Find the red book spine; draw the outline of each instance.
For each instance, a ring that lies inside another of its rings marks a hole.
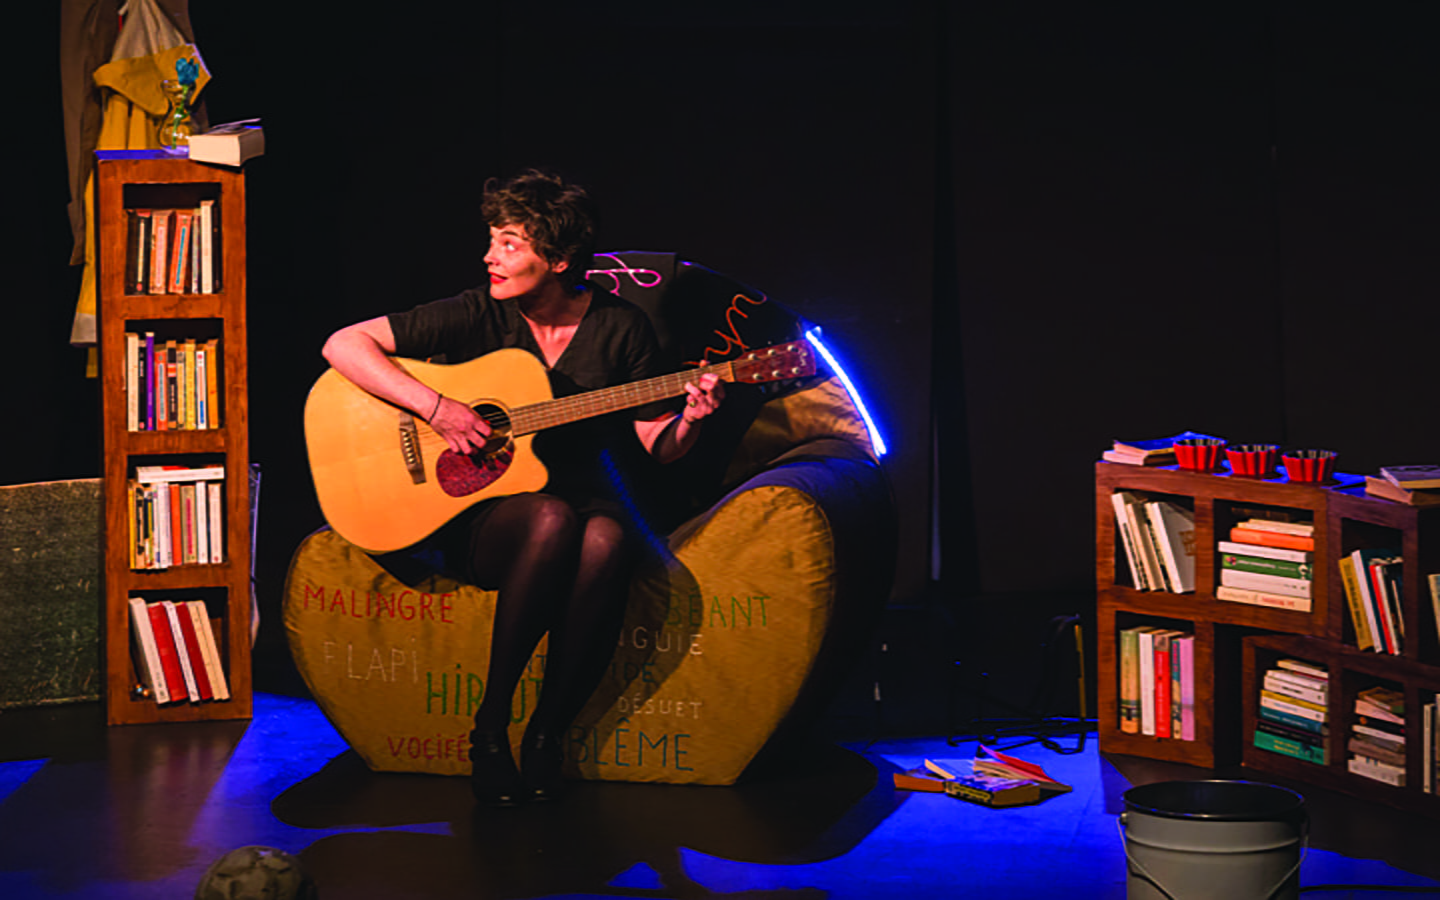
[[[169,619],[163,607],[158,602],[146,605],[171,701],[180,701],[188,699],[188,694],[175,645]]]
[[[1155,639],[1154,662],[1154,669],[1156,685],[1155,692],[1155,710],[1156,738],[1167,738],[1172,736],[1171,719],[1171,688],[1170,635],[1157,635]]]
[[[184,603],[176,605],[177,616],[190,660],[200,701],[207,701],[213,699],[213,692],[205,667],[205,657],[188,608]]]

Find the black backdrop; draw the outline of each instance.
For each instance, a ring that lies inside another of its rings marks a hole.
[[[879,11],[874,3],[477,3],[399,8],[254,0],[246,4],[192,4],[197,41],[214,79],[205,93],[212,122],[263,116],[268,154],[249,165],[252,455],[265,469],[257,570],[269,642],[276,643],[284,571],[299,539],[322,524],[305,469],[300,414],[325,335],[339,325],[454,292],[483,278],[484,229],[476,211],[483,180],[531,165],[551,166],[591,186],[605,209],[605,248],[672,250],[751,283],[820,324],[858,375],[894,449],[887,464],[903,514],[897,601],[919,599],[938,577],[942,595],[1085,590],[1093,583],[1092,462],[1114,437],[1152,437],[1189,428],[1249,441],[1335,448],[1346,472],[1440,458],[1435,411],[1437,140],[1435,67],[1422,41],[1433,32],[1426,4],[1373,4],[1336,14],[1301,2],[1099,9],[1059,2],[964,5],[922,0]],[[83,354],[65,346],[79,272],[66,265],[69,249],[53,13],[26,9],[18,28],[33,44],[12,126],[11,211],[24,233],[8,242],[11,327],[5,362],[13,430],[4,452],[4,483],[93,476],[100,470],[95,384],[83,379]]]

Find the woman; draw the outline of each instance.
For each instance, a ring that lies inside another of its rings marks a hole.
[[[712,374],[686,385],[686,404],[676,413],[663,404],[565,426],[538,435],[534,447],[551,472],[544,492],[487,500],[449,524],[430,540],[454,575],[498,593],[488,677],[471,736],[472,786],[478,801],[497,806],[552,797],[559,786],[563,735],[599,682],[613,651],[627,593],[633,550],[622,507],[609,492],[601,456],[621,440],[635,441],[662,463],[679,458],[697,442],[701,421],[721,403],[724,388]],[[532,170],[503,183],[488,183],[481,211],[489,227],[488,285],[405,312],[363,321],[335,332],[325,344],[324,356],[337,371],[363,389],[424,419],[456,454],[481,449],[492,429],[469,405],[444,396],[399,369],[389,357],[436,358],[456,364],[508,346],[529,350],[545,364],[556,397],[666,374],[652,326],[642,310],[584,280],[594,250],[597,216],[584,189]],[[539,640],[550,632],[542,693],[523,738],[518,769],[506,735],[513,692]]]

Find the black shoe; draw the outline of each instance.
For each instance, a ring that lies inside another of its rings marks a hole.
[[[563,754],[561,738],[557,735],[539,730],[527,732],[521,744],[521,764],[524,782],[528,790],[530,799],[537,801],[555,800],[564,790],[564,780],[561,773]]]
[[[493,807],[511,807],[519,805],[528,795],[529,791],[516,766],[510,748],[506,732],[482,732],[477,730],[471,734],[471,744],[469,755],[472,763],[471,784],[474,797],[480,804]]]

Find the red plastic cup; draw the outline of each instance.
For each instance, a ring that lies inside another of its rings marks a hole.
[[[1214,471],[1218,465],[1220,451],[1225,447],[1225,441],[1221,439],[1203,438],[1189,438],[1176,441],[1173,445],[1179,467],[1184,469],[1205,472]]]
[[[1232,474],[1239,476],[1265,478],[1275,474],[1279,446],[1267,444],[1250,444],[1226,448],[1226,453]]]
[[[1331,479],[1334,472],[1334,462],[1337,454],[1333,451],[1323,450],[1298,450],[1284,455],[1283,460],[1289,480],[1297,482],[1323,482]]]

